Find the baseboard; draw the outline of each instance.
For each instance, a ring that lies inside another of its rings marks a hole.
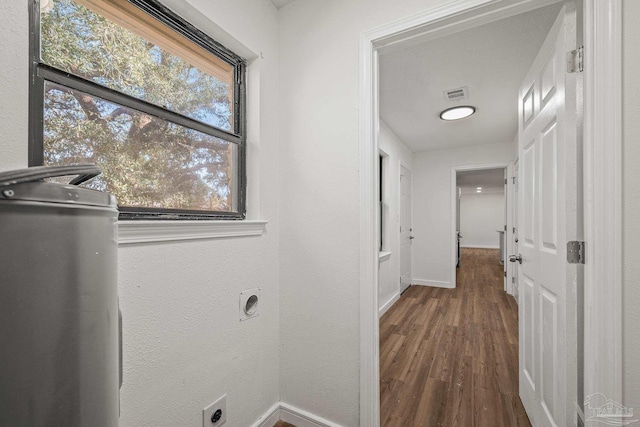
[[[493,245],[461,245],[461,248],[468,248],[487,249],[499,249],[499,246]]]
[[[252,427],[273,427],[280,419],[280,402],[278,402],[275,404],[252,425]]]
[[[274,405],[254,423],[252,427],[273,427],[280,419],[297,427],[343,427],[338,424],[332,422],[316,415],[280,401]]]
[[[384,304],[379,308],[379,317],[382,317],[393,305],[394,303],[398,301],[401,295],[400,291],[398,291]]]
[[[295,407],[291,405],[281,402],[280,405],[280,419],[286,422],[293,424],[298,427],[342,427],[342,426],[311,413]]]
[[[430,280],[417,279],[413,279],[412,282],[413,285],[428,286],[433,287],[448,288],[452,289],[455,288],[455,285],[452,285],[451,282],[446,282]]]

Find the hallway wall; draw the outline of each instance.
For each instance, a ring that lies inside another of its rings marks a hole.
[[[455,287],[455,278],[451,279],[452,265],[452,247],[455,243],[452,221],[452,167],[513,162],[516,155],[516,147],[514,142],[502,144],[495,144],[415,153],[413,181],[414,188],[413,201],[413,225],[414,233],[412,261],[412,275],[415,283],[447,287]]]
[[[505,212],[505,197],[504,193],[490,193],[468,194],[463,194],[460,201],[460,223],[462,237],[461,247],[490,248],[499,248],[499,239],[497,230],[502,230],[506,223]]]
[[[413,153],[392,131],[382,120],[380,123],[379,142],[380,149],[388,155],[387,182],[385,186],[386,193],[386,227],[385,234],[386,242],[384,250],[391,252],[390,258],[380,263],[378,292],[379,296],[379,309],[399,294],[400,288],[399,278],[400,274],[400,242],[399,238],[400,216],[400,163],[411,170],[413,161]]]

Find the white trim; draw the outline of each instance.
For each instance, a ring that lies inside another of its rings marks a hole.
[[[280,420],[281,420],[299,427],[343,427],[338,424],[306,411],[283,402],[277,402],[262,415],[251,427],[272,427]]]
[[[379,29],[384,29],[388,27],[399,28],[399,30],[378,39],[375,44],[381,54],[387,54],[416,44],[423,43],[452,34],[487,24],[536,9],[564,1],[558,0],[457,0],[416,14],[391,23]],[[461,5],[464,12],[471,12],[475,9],[483,9],[466,17],[460,17],[454,22],[441,22],[460,13]]]
[[[372,43],[375,38],[369,32],[360,36],[360,61],[359,144],[360,222],[360,273],[359,277],[360,293],[360,427],[379,427],[379,329],[378,306],[378,273],[377,246],[379,229],[376,219],[376,196],[377,169],[374,165],[374,160],[379,150],[377,135],[379,127],[379,118],[377,112],[377,62],[377,56]]]
[[[251,427],[273,427],[280,419],[280,409],[281,403],[277,402],[268,410],[261,416],[259,418]]]
[[[620,0],[585,0],[584,45],[585,49],[584,96],[584,221],[586,248],[584,303],[584,396],[598,392],[617,402],[623,402],[622,387],[622,211],[622,160],[621,111],[622,107],[621,84],[621,56],[621,22],[622,6]]]
[[[499,246],[491,245],[475,245],[471,244],[467,245],[462,245],[461,243],[461,248],[467,248],[486,249],[499,249]]]
[[[413,285],[424,286],[444,288],[454,289],[455,285],[450,282],[438,281],[433,280],[417,279],[413,279],[412,284]]]
[[[384,251],[380,252],[379,253],[379,261],[382,262],[390,259],[392,252]]]
[[[340,425],[311,413],[295,407],[286,403],[282,402],[280,404],[280,419],[296,426],[297,427],[341,427]]]
[[[381,317],[398,301],[401,295],[401,291],[397,291],[388,301],[379,308],[378,316]]]
[[[514,273],[514,263],[509,262],[508,259],[510,254],[515,254],[515,238],[513,230],[515,226],[513,213],[516,202],[515,185],[512,179],[514,177],[515,161],[507,167],[507,184],[505,198],[506,196],[506,202],[505,206],[506,210],[506,219],[507,229],[505,234],[504,263],[507,274],[505,278],[505,291],[514,297],[514,286],[513,279]]]
[[[366,32],[362,35],[370,42],[372,49],[374,44],[378,47],[402,41],[398,36],[408,35],[404,39],[413,37],[409,32],[416,29],[435,22],[446,17],[448,17],[482,6],[495,2],[495,0],[457,0],[415,14],[377,27]]]
[[[606,394],[608,398],[622,402],[621,237],[622,224],[621,205],[622,192],[621,181],[621,7],[619,0],[585,0],[585,93],[584,164],[585,236],[587,244],[587,263],[585,267],[585,395],[597,391]],[[377,82],[377,47],[414,37],[417,32],[431,25],[430,31],[434,36],[469,26],[470,21],[495,17],[509,9],[511,14],[548,3],[540,0],[526,0],[500,8],[501,3],[493,0],[458,0],[376,28],[362,34],[360,40],[360,100],[359,104],[360,206],[360,427],[379,427],[379,337],[377,309],[377,238],[375,199],[376,171],[373,160],[378,151]],[[439,32],[438,23],[449,17],[449,23]],[[459,17],[462,12],[467,12],[467,18]]]
[[[265,230],[267,221],[248,220],[238,221],[221,221],[195,220],[179,221],[143,220],[137,221],[118,221],[118,242],[120,246],[133,244],[196,240],[246,236],[261,236]]]

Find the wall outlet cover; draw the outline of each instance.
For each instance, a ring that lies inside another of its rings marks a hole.
[[[246,290],[240,293],[239,304],[239,309],[240,321],[248,320],[248,319],[259,316],[260,294],[260,288],[255,288],[253,289]]]
[[[226,394],[220,398],[203,410],[203,427],[217,427],[223,425],[226,421]]]

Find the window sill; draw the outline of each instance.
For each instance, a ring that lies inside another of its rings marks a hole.
[[[135,244],[199,240],[221,238],[251,236],[261,236],[265,230],[267,221],[253,220],[232,221],[212,220],[159,221],[147,220],[132,221],[118,221],[118,242],[119,246]]]
[[[385,261],[389,259],[390,259],[392,252],[379,252],[379,260],[380,262]]]

